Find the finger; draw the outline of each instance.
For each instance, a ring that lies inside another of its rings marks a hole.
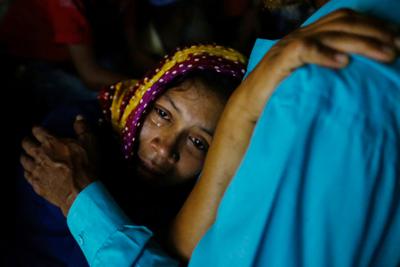
[[[35,166],[35,162],[29,157],[25,155],[22,155],[20,158],[20,162],[23,167],[25,171],[31,172],[33,171]]]
[[[396,49],[394,45],[389,45],[376,40],[377,39],[361,36],[339,32],[327,32],[329,33],[324,33],[318,36],[318,41],[330,48],[346,54],[353,53],[365,56],[376,60],[385,62],[389,62],[395,59],[396,55]]]
[[[316,21],[308,25],[307,27],[312,28],[319,26],[322,24],[324,24],[335,20],[339,18],[350,16],[357,16],[360,14],[348,8],[343,8],[330,13],[322,17]]]
[[[34,127],[32,131],[34,135],[42,145],[41,148],[42,149],[41,153],[45,153],[53,158],[56,159],[68,154],[68,149],[64,143],[62,138],[58,138],[49,133],[44,129],[40,127]]]
[[[47,145],[55,140],[55,137],[49,133],[44,129],[41,127],[33,127],[32,132],[35,138],[41,143]]]
[[[38,145],[30,139],[29,138],[25,138],[22,142],[22,146],[26,153],[26,154],[30,156],[35,163],[36,164],[49,164],[54,161],[47,154],[44,150],[44,148]]]
[[[35,169],[39,168],[37,167],[47,166],[51,166],[54,164],[58,163],[57,161],[53,160],[53,158],[48,155],[44,150],[45,149],[39,148],[37,151],[36,157],[35,160],[36,165],[37,165]]]
[[[24,176],[28,183],[31,184],[34,182],[34,178],[32,174],[28,171],[25,171],[24,174]]]
[[[27,181],[32,187],[33,191],[37,194],[43,197],[44,196],[41,185],[40,184],[38,179],[32,173],[25,171],[24,174],[24,176]]]
[[[315,32],[330,31],[335,31],[339,32],[355,34],[366,37],[369,37],[381,42],[391,44],[389,43],[393,43],[396,37],[397,33],[390,28],[385,25],[380,24],[376,23],[371,19],[365,19],[361,20],[352,18],[347,18],[337,22],[332,23],[328,23],[322,26],[315,30]]]
[[[348,64],[349,60],[347,55],[339,52],[318,42],[313,40],[309,40],[308,42],[305,42],[301,53],[300,54],[300,59],[303,64],[315,64],[326,67],[335,68],[343,68]]]
[[[31,139],[27,137],[23,139],[21,145],[25,152],[30,156],[34,158],[36,158],[38,152],[39,146],[38,144]]]
[[[341,10],[332,16],[313,24],[314,25],[304,28],[309,34],[326,31],[337,31],[356,34],[363,36],[374,38],[382,42],[389,43],[393,43],[399,32],[397,28],[392,25],[385,22],[381,20],[360,14],[350,10]]]

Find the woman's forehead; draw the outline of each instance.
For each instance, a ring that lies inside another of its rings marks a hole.
[[[156,101],[162,105],[167,105],[166,108],[170,108],[173,113],[174,111],[175,118],[186,124],[194,127],[205,128],[212,132],[223,109],[225,103],[215,94],[207,93],[207,91],[201,93],[201,89],[198,90],[194,88],[189,88],[185,90],[169,90]]]
[[[180,84],[167,90],[162,96],[173,99],[180,102],[184,101],[201,102],[203,106],[207,104],[202,102],[223,102],[223,100],[219,98],[217,93],[213,91],[213,89],[200,80],[196,80],[190,79],[192,80],[185,80]]]

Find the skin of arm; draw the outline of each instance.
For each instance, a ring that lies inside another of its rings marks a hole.
[[[96,91],[101,89],[104,86],[112,84],[119,81],[127,79],[127,77],[110,71],[103,68],[96,63],[91,46],[84,44],[77,44],[75,45],[68,45],[68,49],[72,60],[74,65],[82,80],[92,89]]]
[[[170,235],[170,239],[173,243],[171,247],[175,247],[175,253],[187,260],[188,260],[195,246],[205,232],[215,219],[217,209],[221,199],[245,152],[247,147],[257,119],[252,114],[254,110],[249,110],[247,90],[253,82],[250,76],[248,82],[241,85],[230,98],[222,115],[216,131],[212,145],[209,150],[201,177],[172,224]],[[233,125],[240,125],[240,130],[233,130]]]
[[[129,1],[129,3],[126,7],[126,11],[124,13],[124,23],[126,40],[127,40],[129,48],[129,56],[133,66],[134,70],[138,70],[140,73],[145,72],[150,68],[156,65],[159,62],[149,54],[143,47],[143,41],[141,41],[141,35],[139,32],[139,27],[142,25],[137,22],[141,15],[136,14],[144,8],[141,5],[134,1]]]
[[[188,260],[198,242],[215,220],[218,207],[222,197],[244,155],[248,145],[256,122],[263,108],[279,83],[295,69],[307,63],[312,63],[333,68],[343,68],[348,64],[349,60],[347,53],[357,53],[380,61],[387,62],[394,60],[399,48],[398,43],[399,39],[394,32],[383,27],[381,23],[357,14],[349,10],[341,10],[331,14],[315,23],[290,34],[279,42],[268,52],[257,66],[235,91],[229,100],[219,122],[212,144],[209,149],[201,177],[172,224],[169,241],[174,253],[183,259]],[[341,32],[337,32],[338,27],[342,28]],[[355,22],[358,27],[354,27]]]

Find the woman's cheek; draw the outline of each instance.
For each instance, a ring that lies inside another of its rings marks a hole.
[[[181,159],[177,166],[176,170],[179,176],[183,179],[190,179],[199,174],[203,166],[204,162],[204,158],[200,159],[193,156],[188,153],[184,153],[181,157]]]
[[[142,142],[149,139],[154,131],[152,126],[151,125],[151,121],[148,119],[147,118],[144,122],[142,127],[139,133],[139,142]]]

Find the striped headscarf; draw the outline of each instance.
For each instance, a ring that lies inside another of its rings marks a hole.
[[[122,148],[124,157],[128,159],[132,157],[134,153],[133,149],[139,132],[140,127],[148,108],[161,95],[168,89],[170,84],[179,78],[183,78],[188,74],[194,71],[203,71],[211,72],[240,81],[244,77],[246,60],[243,55],[233,49],[215,45],[195,45],[181,49],[179,48],[171,55],[167,56],[160,62],[159,66],[150,72],[141,81],[131,80],[118,83],[102,90],[99,95],[99,101],[106,119],[110,120],[114,129],[120,133],[122,138]]]

